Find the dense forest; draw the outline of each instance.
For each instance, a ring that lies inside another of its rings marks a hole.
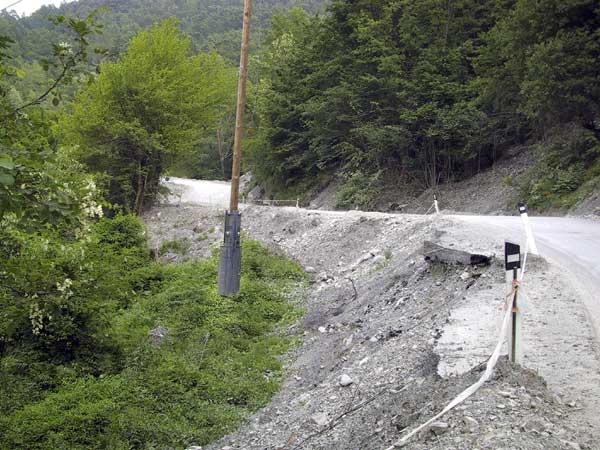
[[[47,63],[53,53],[53,45],[69,41],[70,33],[65,24],[54,23],[52,18],[58,16],[85,17],[94,11],[98,22],[102,27],[102,32],[88,36],[90,53],[85,65],[86,72],[93,74],[98,71],[100,62],[117,61],[127,49],[130,40],[139,32],[165,19],[178,19],[181,29],[190,39],[190,49],[195,52],[216,52],[222,57],[226,64],[236,71],[239,54],[243,7],[243,0],[155,0],[151,1],[135,0],[82,0],[58,6],[45,6],[30,16],[21,18],[6,12],[0,13],[0,33],[15,41],[5,50],[13,65],[19,67],[21,76],[13,79],[10,95],[16,103],[24,103],[35,98],[37,93],[44,90],[60,72],[61,67],[48,69]],[[233,103],[231,110],[213,130],[204,134],[203,140],[194,142],[198,150],[186,158],[180,155],[175,170],[181,175],[193,177],[216,178],[228,178],[230,169],[230,152],[233,136]],[[270,24],[271,17],[297,7],[313,13],[323,10],[323,2],[312,0],[263,0],[255,2],[253,9],[253,35],[251,51],[256,58]],[[88,78],[81,74],[60,92],[60,98],[71,99]],[[251,75],[255,81],[259,75],[254,70]],[[231,98],[236,97],[234,85]],[[53,108],[52,103],[47,103],[46,107]]]
[[[402,0],[335,0],[326,16],[290,15],[288,22],[273,30],[264,51],[261,90],[258,96],[260,123],[259,135],[250,143],[251,167],[258,177],[279,192],[294,190],[303,192],[336,176],[344,180],[338,196],[338,205],[369,207],[379,190],[392,183],[417,190],[468,177],[491,165],[511,147],[525,145],[541,153],[541,167],[521,189],[533,207],[542,208],[574,200],[570,195],[600,174],[598,159],[600,155],[600,5],[594,0]]]

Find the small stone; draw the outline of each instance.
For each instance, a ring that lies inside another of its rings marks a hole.
[[[330,278],[327,273],[323,272],[319,274],[317,278],[318,278],[319,281],[326,281]]]
[[[311,420],[317,425],[321,427],[328,425],[329,421],[328,417],[326,413],[318,413],[311,416]]]
[[[496,407],[499,409],[503,410],[506,409],[506,405],[502,404],[498,404]]]
[[[374,336],[370,338],[369,341],[373,343],[374,343],[378,342],[379,338],[378,340],[377,336]]]
[[[309,274],[311,274],[316,273],[316,269],[314,268],[315,267],[309,266],[305,268],[305,272]]]
[[[343,374],[340,378],[339,384],[343,387],[347,387],[353,384],[354,382],[351,377],[346,374]]]
[[[363,358],[359,363],[360,368],[361,367],[369,361],[369,357],[367,357]]]
[[[479,426],[479,422],[475,419],[474,418],[469,416],[464,416],[463,420],[467,428],[471,431],[472,431],[476,430]]]
[[[318,331],[321,333],[325,333],[327,332],[327,328],[323,326],[319,326],[321,327],[318,327]]]
[[[222,447],[222,449],[220,450],[234,450],[233,447],[229,446],[225,446],[227,447]]]
[[[440,421],[432,423],[429,427],[430,431],[434,434],[436,435],[440,435],[445,433],[449,430],[449,426],[448,423],[444,422],[438,422]]]
[[[512,393],[511,393],[507,391],[499,391],[499,394],[503,397],[507,398],[511,398],[513,396]]]
[[[471,276],[471,274],[469,272],[465,271],[460,275],[461,280],[465,281],[469,279]]]
[[[193,445],[189,447],[185,450],[202,450],[202,447],[200,446]]]
[[[570,448],[574,450],[581,450],[581,446],[576,442],[564,441],[562,442]]]

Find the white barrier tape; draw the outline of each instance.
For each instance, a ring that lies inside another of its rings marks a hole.
[[[510,300],[506,304],[506,312],[502,324],[500,336],[495,348],[491,356],[486,365],[486,369],[484,373],[477,382],[466,389],[455,398],[439,413],[415,429],[385,450],[393,450],[397,447],[403,447],[408,441],[412,437],[427,427],[464,401],[472,395],[486,382],[492,377],[493,370],[496,365],[500,355],[501,350],[505,340],[510,322],[512,311],[514,304],[514,289],[510,296]],[[526,245],[522,269],[518,282],[522,282],[525,273],[528,250],[528,245]]]

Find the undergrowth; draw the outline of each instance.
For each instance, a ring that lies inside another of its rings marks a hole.
[[[174,449],[206,444],[233,430],[254,411],[266,404],[279,387],[281,380],[281,356],[292,346],[292,339],[277,332],[279,328],[296,320],[300,312],[286,301],[291,288],[305,279],[299,264],[271,254],[257,242],[246,239],[243,243],[242,289],[237,296],[225,298],[218,295],[216,286],[218,257],[175,265],[150,261],[142,227],[134,217],[120,216],[115,219],[104,219],[97,225],[89,242],[57,246],[56,253],[46,240],[2,267],[20,276],[19,267],[55,267],[54,271],[41,271],[34,276],[40,286],[24,286],[18,290],[13,278],[5,276],[1,293],[4,309],[0,318],[0,450]],[[47,290],[68,275],[69,296],[58,291],[55,301],[43,296],[42,288]],[[169,330],[160,343],[150,339],[149,331],[160,326]],[[31,313],[33,290],[38,290],[37,298],[42,319]]]
[[[600,187],[600,142],[593,132],[581,128],[573,127],[567,130],[560,130],[550,138],[548,143],[538,145],[537,151],[543,155],[541,161],[527,173],[520,185],[520,193],[530,207],[536,210],[541,211],[552,208],[569,209],[573,207],[592,192]]]

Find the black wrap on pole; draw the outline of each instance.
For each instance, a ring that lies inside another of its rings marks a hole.
[[[224,241],[222,248],[219,269],[219,274],[218,291],[221,296],[231,296],[237,294],[240,288],[241,256],[241,245],[240,241],[241,229],[241,213],[237,211],[226,211],[225,216]]]

